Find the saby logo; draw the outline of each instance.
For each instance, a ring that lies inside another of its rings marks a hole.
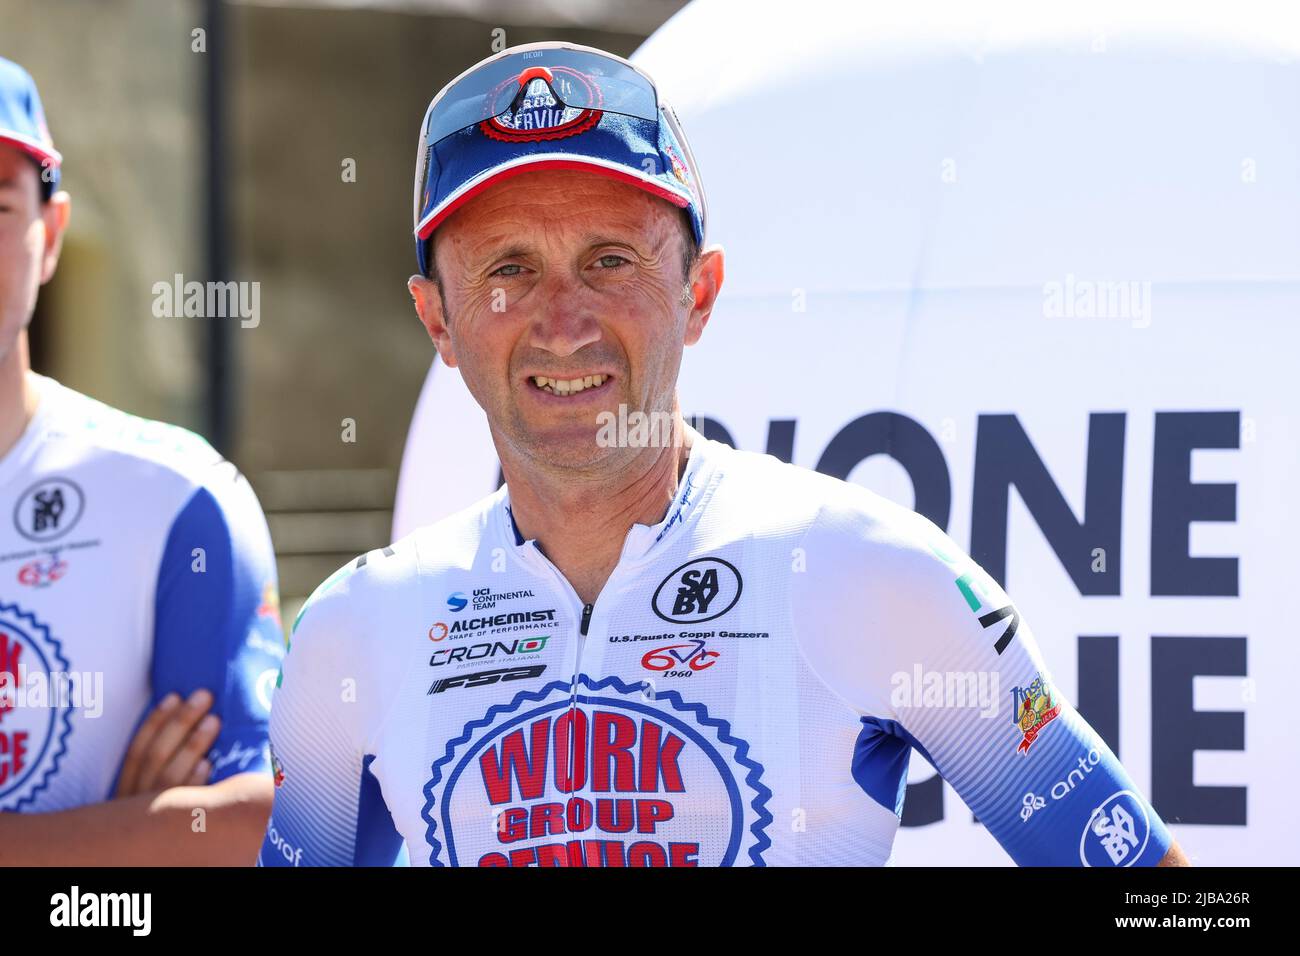
[[[1143,802],[1133,791],[1123,790],[1115,793],[1094,810],[1084,830],[1080,844],[1080,858],[1083,866],[1130,866],[1140,858],[1150,836],[1150,822]]]
[[[39,542],[54,540],[69,532],[79,520],[84,510],[85,497],[80,488],[68,479],[50,477],[32,486],[20,496],[13,515],[15,527],[27,539]]]
[[[743,587],[741,577],[737,569],[728,562],[715,558],[701,558],[683,564],[668,575],[655,591],[652,600],[652,609],[657,616],[672,623],[701,623],[721,617],[737,604]]]
[[[688,665],[691,671],[699,671],[712,666],[720,655],[719,652],[705,650],[705,639],[698,639],[685,644],[662,646],[646,652],[641,661],[643,668],[658,671],[666,671],[679,665]]]
[[[448,596],[447,601],[447,607],[453,614],[462,611],[468,604],[468,598],[461,592],[456,592]]]

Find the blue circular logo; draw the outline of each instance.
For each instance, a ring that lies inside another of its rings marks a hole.
[[[468,598],[461,592],[456,592],[447,597],[447,607],[453,613],[463,611],[468,604]]]
[[[1080,860],[1084,867],[1125,867],[1133,865],[1141,856],[1151,835],[1151,824],[1143,801],[1131,790],[1122,790],[1113,794],[1094,809],[1083,832],[1080,843]]]

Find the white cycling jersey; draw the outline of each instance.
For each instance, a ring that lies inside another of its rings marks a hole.
[[[882,864],[888,862],[901,815],[910,750],[925,755],[1019,864],[1155,865],[1171,844],[1169,832],[1101,739],[1054,688],[1029,629],[1004,591],[931,522],[869,490],[694,435],[678,494],[660,524],[631,528],[618,563],[594,604],[586,606],[534,541],[521,539],[511,518],[508,490],[347,565],[320,586],[299,617],[273,704],[271,727],[277,798],[259,862],[265,865],[388,864],[451,866],[645,866]]]
[[[33,376],[41,399],[20,440],[0,460],[0,811],[49,812],[100,802],[111,797],[128,745],[143,719],[169,691],[185,695],[200,687],[211,690],[222,727],[211,751],[211,783],[242,772],[269,773],[267,738],[270,698],[283,651],[273,550],[265,519],[249,483],[202,438],[181,428],[129,415],[42,376]]]

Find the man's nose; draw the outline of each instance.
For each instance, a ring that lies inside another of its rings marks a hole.
[[[531,346],[564,358],[601,339],[601,328],[587,290],[575,279],[557,276],[547,281],[542,289],[544,303],[533,320],[531,330]]]

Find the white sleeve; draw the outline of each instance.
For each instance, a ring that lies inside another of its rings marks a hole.
[[[926,518],[879,499],[862,499],[865,507],[829,507],[806,535],[807,571],[795,585],[798,637],[809,664],[825,683],[873,727],[906,740],[932,763],[1015,861],[1023,865],[1155,865],[1173,841],[1162,821],[1103,741],[1054,686],[1031,630],[1006,592],[942,531]]]

